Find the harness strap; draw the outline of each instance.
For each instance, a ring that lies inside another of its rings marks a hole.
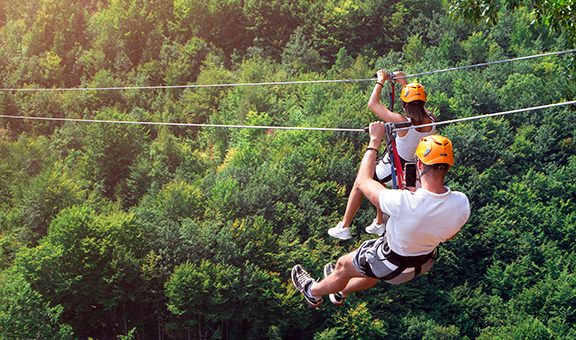
[[[396,253],[390,249],[389,254],[387,254],[386,259],[393,264],[397,266],[415,267],[415,266],[424,264],[430,259],[434,257],[437,252],[435,249],[429,253],[423,255],[415,256],[403,256]]]
[[[386,281],[392,280],[393,279],[401,274],[407,267],[403,266],[398,266],[396,269],[389,274],[379,279]]]
[[[395,128],[400,124],[396,124],[389,122],[385,124],[386,129],[387,149],[390,156],[391,176],[393,189],[403,189],[404,187],[403,181],[404,181],[401,159],[397,151],[396,142],[395,140],[396,134]]]
[[[396,134],[394,130],[394,123],[388,121],[385,125],[386,131],[386,135],[387,149],[390,161],[391,173],[392,185],[393,189],[397,189],[398,187],[396,174],[395,153],[395,138]]]
[[[393,143],[393,151],[394,151],[393,155],[394,159],[394,164],[396,165],[397,163],[398,167],[397,170],[396,168],[398,187],[400,189],[404,189],[404,177],[402,163],[399,155],[397,151],[396,143],[395,138],[392,143]]]
[[[422,265],[429,261],[431,259],[436,259],[438,256],[438,248],[436,248],[430,253],[418,256],[402,256],[396,253],[392,250],[386,245],[386,247],[389,252],[386,257],[386,260],[393,264],[397,266],[397,268],[387,275],[380,279],[387,281],[393,279],[399,275],[408,268],[414,268],[415,276],[419,275],[422,269]]]

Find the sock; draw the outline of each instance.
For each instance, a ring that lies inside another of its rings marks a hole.
[[[305,289],[305,292],[308,296],[313,298],[317,300],[318,298],[314,295],[313,295],[311,290],[312,286],[315,282],[313,281],[309,283]]]

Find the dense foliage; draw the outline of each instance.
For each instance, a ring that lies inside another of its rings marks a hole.
[[[339,221],[367,138],[362,133],[115,125],[0,119],[0,338],[195,338],[199,339],[292,338],[342,339],[391,338],[576,338],[576,206],[576,112],[572,106],[544,110],[444,126],[441,131],[455,142],[457,165],[450,172],[449,186],[468,194],[473,208],[470,220],[456,239],[442,246],[441,257],[431,272],[403,286],[382,285],[349,298],[342,309],[328,304],[311,311],[289,282],[289,269],[299,262],[319,277],[324,264],[351,250],[369,236],[361,232],[374,216],[367,203],[356,216],[352,241],[338,242],[325,232]],[[515,1],[515,11],[495,16],[493,22],[466,22],[451,16],[465,2],[376,0],[367,1],[147,0],[16,0],[0,2],[0,88],[27,88],[139,86],[369,78],[378,67],[413,73],[572,48],[570,31],[549,28],[543,6],[537,13]],[[0,91],[0,114],[133,121],[361,128],[375,118],[365,107],[373,82],[158,90],[86,91]],[[571,56],[558,56],[420,77],[429,92],[429,108],[442,120],[572,100],[576,93]]]

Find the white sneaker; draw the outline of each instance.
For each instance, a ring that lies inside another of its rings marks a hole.
[[[367,233],[376,235],[381,236],[384,234],[386,227],[386,223],[378,224],[376,220],[377,219],[373,220],[372,224],[366,227],[365,230]]]
[[[350,232],[350,229],[348,228],[343,227],[343,223],[342,221],[338,223],[336,227],[330,228],[328,230],[328,234],[333,237],[338,239],[347,240],[352,238],[352,236]]]

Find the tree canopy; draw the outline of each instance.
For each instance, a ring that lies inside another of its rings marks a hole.
[[[576,111],[573,105],[442,126],[440,132],[454,142],[456,163],[448,175],[448,186],[469,196],[473,213],[457,238],[441,246],[440,258],[432,271],[403,286],[381,285],[348,298],[343,308],[328,304],[311,311],[289,282],[289,269],[298,262],[319,277],[324,266],[371,237],[361,232],[374,216],[367,201],[354,219],[352,241],[336,241],[325,232],[340,220],[368,137],[363,133],[86,123],[0,119],[0,338],[246,339],[273,338],[360,339],[371,338],[576,338],[576,243],[572,240],[576,230]],[[36,89],[215,84],[370,78],[379,68],[415,73],[574,48],[573,1],[547,1],[532,7],[532,2],[388,0],[271,1],[123,0],[7,0],[0,3],[0,88]],[[0,91],[1,115],[209,124],[346,128],[362,128],[377,118],[365,107],[374,83],[362,82],[193,88],[57,91]],[[428,108],[442,121],[575,99],[574,55],[561,55],[417,77],[429,93]]]

